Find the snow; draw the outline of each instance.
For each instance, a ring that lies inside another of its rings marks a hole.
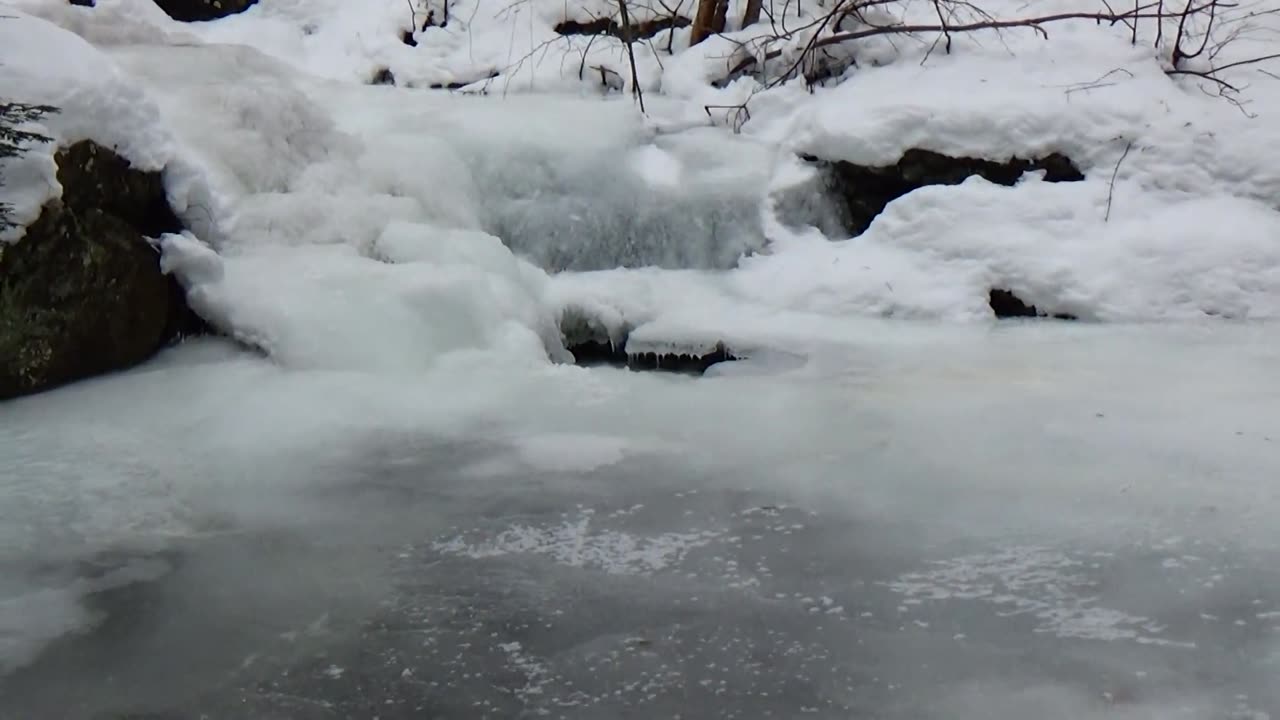
[[[92,45],[73,34],[36,19],[19,15],[7,19],[0,27],[0,40],[5,48],[3,59],[5,70],[2,89],[6,97],[22,96],[25,103],[54,105],[64,110],[46,118],[47,128],[60,143],[68,144],[90,138],[115,149],[141,170],[161,170],[172,153],[172,143],[160,120],[159,112],[134,83],[120,73],[113,62]]]
[[[415,439],[494,444],[440,471],[452,482],[581,487],[603,476],[630,490],[636,474],[737,488],[746,482],[859,519],[907,516],[933,556],[896,576],[891,590],[921,603],[976,598],[1026,616],[1055,638],[1169,643],[1153,612],[1094,601],[1078,548],[1191,529],[1225,545],[1276,551],[1274,475],[1276,320],[1280,315],[1280,83],[1244,67],[1244,111],[1188,78],[1170,78],[1147,42],[1132,47],[1123,28],[1057,24],[1046,42],[1029,32],[959,38],[952,55],[920,43],[870,39],[852,51],[859,63],[838,85],[764,87],[748,76],[714,88],[757,27],[686,49],[687,28],[636,46],[648,116],[625,94],[630,78],[617,40],[557,37],[554,24],[610,11],[606,3],[456,1],[447,27],[417,28],[411,48],[399,36],[426,16],[400,0],[264,0],[241,15],[196,26],[172,22],[147,0],[100,0],[92,10],[53,0],[21,0],[1,6],[0,96],[62,107],[36,127],[63,145],[90,137],[163,178],[188,232],[159,238],[164,268],[182,280],[193,308],[256,356],[214,342],[188,345],[132,373],[13,404],[0,423],[0,670],[29,661],[48,641],[96,622],[83,599],[109,585],[40,568],[72,566],[111,551],[164,550],[232,525],[306,523],[318,512],[307,492],[332,485]],[[442,535],[433,550],[458,560],[538,556],[558,566],[631,576],[676,571],[695,551],[728,541],[708,528],[595,528],[585,512],[554,523],[509,517]],[[861,237],[843,237],[798,152],[863,164],[890,164],[910,147],[996,159],[1067,153],[1087,180],[1054,185],[1031,174],[1010,188],[979,180],[919,190],[892,202]],[[557,324],[580,315],[634,351],[706,352],[720,343],[751,360],[696,381],[569,367]],[[20,224],[59,194],[51,144],[0,166]],[[1084,326],[990,325],[989,289],[1005,287],[1041,309],[1078,315]],[[402,88],[365,85],[377,69],[390,68]],[[995,545],[968,554],[947,544],[977,539]],[[430,84],[468,84],[462,92],[430,91]],[[992,2],[998,11],[1022,14],[1021,3]],[[1088,5],[1055,0],[1043,12]],[[734,591],[760,581],[733,575]]]
[[[209,196],[199,168],[192,165],[174,144],[172,136],[153,100],[102,51],[80,37],[34,17],[5,9],[4,21],[0,25],[0,96],[29,104],[58,107],[29,129],[51,138],[53,142],[36,146],[19,157],[0,160],[0,172],[5,178],[6,199],[13,207],[13,220],[19,227],[0,236],[0,241],[15,241],[23,235],[23,227],[38,217],[42,205],[61,194],[53,154],[57,147],[64,147],[82,140],[92,140],[115,151],[140,170],[165,171],[166,186],[174,209],[191,227],[205,227],[205,223],[189,213],[193,206]]]
[[[608,9],[537,1],[500,9],[455,2],[448,26],[417,31],[417,48],[399,40],[430,8],[399,3],[268,2],[216,23],[175,24],[142,0],[106,0],[94,9],[27,0],[16,5],[100,44],[95,48],[32,18],[6,23],[16,42],[66,42],[65,65],[49,65],[32,46],[16,44],[9,93],[28,89],[36,72],[60,79],[31,99],[74,103],[51,124],[108,113],[125,121],[92,129],[143,167],[166,167],[170,193],[197,236],[223,255],[266,252],[279,260],[283,244],[319,266],[332,261],[332,244],[355,248],[354,263],[377,258],[389,222],[431,227],[441,237],[497,237],[517,255],[545,269],[602,271],[595,280],[559,275],[518,283],[538,312],[497,302],[556,352],[546,330],[566,307],[584,308],[639,324],[741,326],[746,311],[756,318],[801,313],[966,321],[987,320],[986,292],[1000,286],[1039,307],[1098,321],[1276,317],[1280,255],[1274,244],[1280,164],[1260,149],[1277,146],[1277,125],[1264,119],[1280,95],[1265,75],[1245,88],[1246,110],[1201,92],[1195,78],[1169,77],[1146,41],[1133,47],[1124,31],[1085,23],[1053,24],[1049,42],[1029,32],[964,36],[950,54],[870,38],[856,48],[861,69],[810,95],[793,83],[764,91],[749,77],[711,88],[727,61],[720,37],[657,63],[665,35],[637,49],[651,114],[643,119],[623,96],[602,102],[568,64],[588,39],[574,36],[543,45],[561,19],[587,20]],[[808,221],[832,233],[829,210],[809,199],[812,180],[794,161],[796,152],[866,164],[886,164],[911,147],[996,159],[1065,152],[1088,176],[1084,183],[1049,185],[1030,178],[1010,189],[973,179],[959,186],[925,189],[893,202],[864,236],[832,243],[793,223]],[[466,98],[359,86],[379,67],[389,67],[403,84],[449,83],[500,69],[501,98]],[[20,220],[57,192],[48,154],[37,152],[6,169],[18,191]],[[231,330],[277,349],[284,330],[261,324]],[[638,266],[733,271],[671,279]],[[587,63],[618,54],[617,42],[607,38],[589,51]],[[89,128],[53,127],[62,141],[87,135]],[[1247,35],[1230,52],[1247,53],[1261,41]],[[489,346],[499,329],[459,346]],[[728,107],[749,99],[749,119]],[[1020,14],[1018,6],[995,2],[992,10]],[[749,29],[729,33],[736,41],[759,36]],[[1086,8],[1064,0],[1054,10]],[[315,347],[296,354],[314,363]]]

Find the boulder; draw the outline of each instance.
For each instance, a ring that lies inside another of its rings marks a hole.
[[[0,383],[0,400],[48,389],[64,383],[128,367],[144,361],[175,337],[202,331],[202,322],[187,308],[184,292],[174,279],[161,272],[158,254],[147,238],[184,229],[169,207],[159,173],[141,172],[113,152],[86,140],[56,153],[62,197],[47,204],[19,242],[0,245]]]
[[[258,1],[256,0],[155,0],[157,5],[174,20],[189,22],[212,20],[243,12]]]

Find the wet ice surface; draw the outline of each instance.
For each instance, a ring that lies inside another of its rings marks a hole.
[[[1135,328],[887,336],[862,348],[835,348],[800,371],[693,379],[567,368],[489,375],[483,369],[442,378],[287,372],[208,343],[184,349],[141,371],[10,405],[1,418],[0,635],[8,671],[0,680],[0,717],[120,718],[729,717],[910,718],[1268,718],[1280,709],[1280,568],[1276,531],[1277,347],[1262,327],[1210,330]]]

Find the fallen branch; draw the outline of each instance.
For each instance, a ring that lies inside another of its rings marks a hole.
[[[554,28],[555,32],[563,36],[581,35],[592,36],[607,35],[626,42],[650,39],[666,30],[688,27],[692,22],[689,18],[674,14],[669,16],[631,24],[629,34],[624,28],[625,23],[616,21],[611,17],[601,17],[588,22],[569,20],[557,24]],[[625,39],[629,35],[630,40]]]

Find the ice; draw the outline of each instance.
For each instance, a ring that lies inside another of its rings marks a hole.
[[[477,559],[515,555],[548,556],[557,563],[575,567],[593,567],[615,575],[646,575],[678,565],[689,551],[707,544],[717,536],[712,532],[672,533],[649,537],[641,537],[609,531],[591,531],[589,517],[546,528],[515,526],[501,532],[491,541],[470,545],[462,536],[434,543],[432,549],[440,553]]]
[[[522,461],[540,470],[554,470],[566,472],[587,472],[618,463],[626,456],[630,440],[606,436],[572,434],[554,435],[534,435],[519,439],[517,446],[519,455]]]
[[[49,711],[53,689],[115,713],[123,686],[189,699],[277,639],[321,644],[381,613],[473,613],[495,628],[565,617],[572,633],[479,639],[522,679],[517,695],[604,702],[566,690],[566,665],[610,653],[611,621],[631,631],[710,627],[700,645],[743,656],[701,658],[737,668],[785,636],[786,677],[841,695],[811,673],[859,666],[848,697],[908,697],[916,717],[1017,717],[1048,707],[1075,718],[1099,715],[1097,673],[1154,678],[1130,716],[1203,711],[1268,703],[1273,637],[1243,647],[1199,618],[1250,633],[1274,606],[1276,418],[1280,265],[1275,89],[1258,79],[1247,116],[1186,78],[1169,79],[1145,42],[1135,48],[1121,29],[1060,25],[1049,43],[1018,34],[964,38],[951,56],[915,42],[871,41],[854,49],[860,65],[837,87],[760,86],[748,76],[716,88],[743,29],[664,56],[664,34],[636,47],[648,115],[576,66],[624,71],[617,41],[553,37],[565,4],[540,0],[505,8],[460,0],[448,27],[416,30],[417,49],[400,42],[419,11],[402,2],[261,2],[244,14],[203,26],[173,24],[145,0],[100,0],[96,9],[20,0],[16,19],[0,19],[0,95],[64,106],[41,127],[62,142],[92,137],[163,177],[189,232],[160,238],[164,267],[184,282],[192,305],[228,337],[187,343],[136,370],[5,405],[0,414],[0,668],[34,667],[5,703]],[[910,147],[997,158],[1065,151],[1088,175],[1083,183],[995,186],[979,179],[916,191],[891,203],[863,236],[844,238],[797,152],[862,163],[889,163]],[[695,379],[568,366],[557,322],[574,313],[631,349],[706,351],[720,343],[748,357]],[[58,194],[48,147],[2,168],[23,221]],[[995,286],[1086,323],[993,325],[986,295]],[[371,670],[356,657],[328,657],[309,672],[335,688]],[[92,628],[145,606],[123,648]],[[71,668],[84,646],[111,658],[121,680]],[[1175,536],[1212,561],[1167,562]],[[729,693],[762,704],[779,690],[753,684]],[[412,88],[363,85],[381,67]],[[1170,690],[1209,671],[1232,682]],[[408,677],[452,678],[452,669],[427,664]],[[420,87],[485,79],[461,94]],[[640,658],[674,648],[658,634]],[[1119,67],[1109,85],[1078,90]]]
[[[462,471],[466,475],[474,477],[499,477],[515,472],[548,472],[566,474],[580,473],[584,474],[606,469],[645,449],[651,444],[637,438],[625,438],[585,433],[533,433],[513,438],[511,450],[466,466]]]
[[[430,368],[444,353],[485,350],[516,362],[541,362],[564,354],[552,320],[513,262],[506,276],[477,267],[417,262],[391,264],[359,256],[346,245],[264,251],[224,259],[221,277],[192,285],[198,307],[217,325],[231,329],[237,338],[264,351],[288,367],[408,372]]]
[[[581,114],[591,119],[591,133],[600,133],[596,123],[611,123],[606,142],[589,142],[578,129],[556,128],[556,140],[526,133],[494,143],[491,137],[474,139],[466,151],[481,194],[483,226],[506,241],[513,250],[552,270],[594,270],[625,266],[660,266],[668,268],[731,268],[742,254],[762,249],[765,243],[758,210],[765,196],[769,157],[767,148],[704,131],[646,138],[628,117],[630,107],[612,102],[607,115],[596,109],[581,108]],[[548,108],[540,103],[521,108],[536,119]]]
[[[265,618],[297,617],[288,607],[313,601],[308,578],[333,577],[336,548],[399,547],[397,537],[436,537],[437,551],[460,562],[540,557],[560,567],[618,575],[693,571],[701,550],[728,551],[715,505],[751,486],[782,508],[812,508],[797,537],[824,517],[850,529],[890,520],[902,531],[850,546],[822,541],[808,552],[842,553],[888,547],[920,559],[892,566],[921,593],[977,591],[1055,631],[1084,642],[1133,643],[1139,638],[1186,642],[1187,625],[1151,630],[1143,619],[1175,613],[1187,600],[1139,577],[1106,576],[1126,591],[1099,584],[1088,564],[1093,548],[1119,551],[1176,535],[1235,550],[1237,564],[1280,550],[1272,519],[1276,499],[1264,482],[1274,464],[1273,365],[1280,352],[1266,328],[1245,326],[956,329],[882,323],[825,350],[815,361],[790,373],[690,380],[544,366],[519,369],[448,365],[413,372],[285,369],[217,342],[186,345],[141,370],[10,404],[0,416],[0,457],[5,458],[5,566],[8,627],[38,601],[44,621],[31,616],[7,662],[21,663],[47,641],[93,621],[81,601],[98,587],[77,582],[76,564],[112,554],[181,552],[191,573],[223,538],[302,532],[322,553],[313,560],[287,560],[295,574],[259,586],[235,574],[260,571],[218,559],[219,577],[241,588],[239,602]],[[644,512],[617,518],[572,509],[617,494],[643,499]],[[568,516],[490,514],[530,493],[534,505],[566,497]],[[661,498],[667,482],[678,482],[684,499],[717,498],[689,515]],[[352,556],[359,587],[385,587],[366,554]],[[210,647],[211,658],[225,654],[238,664],[251,649],[227,637]],[[1214,573],[1199,565],[1169,571],[1184,589]],[[848,595],[811,585],[800,593],[851,609]],[[989,629],[974,625],[963,632],[981,642],[998,642]],[[1230,599],[1222,608],[1205,598],[1190,606],[1230,614]],[[939,625],[923,605],[911,617]],[[949,644],[957,629],[943,623],[939,631]],[[607,402],[587,403],[604,385]],[[1237,584],[1250,570],[1225,574]],[[57,602],[31,599],[46,590]],[[59,568],[53,581],[39,568]]]
[[[90,623],[88,613],[79,605],[79,593],[57,589],[33,589],[29,586],[23,587],[20,578],[16,583],[11,580],[5,583],[18,585],[16,597],[6,588],[0,589],[0,672],[10,671],[27,663],[49,642]]]

